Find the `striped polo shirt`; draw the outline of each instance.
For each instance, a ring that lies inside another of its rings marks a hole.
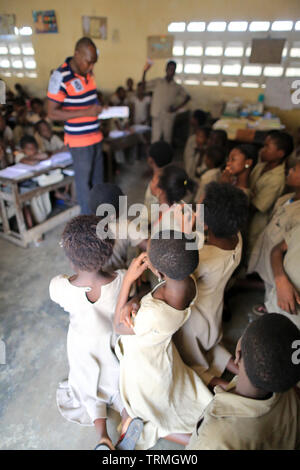
[[[63,109],[72,111],[84,109],[95,104],[99,104],[96,91],[96,83],[92,74],[89,74],[85,77],[74,73],[70,66],[71,57],[67,57],[65,63],[52,73],[49,82],[47,97],[53,101],[61,104]],[[101,141],[103,137],[99,129],[99,118],[90,116],[92,117],[83,117],[66,120],[63,128],[65,132],[64,139],[65,144],[71,147],[83,147],[95,144]]]

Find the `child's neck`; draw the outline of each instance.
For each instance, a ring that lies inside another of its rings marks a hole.
[[[296,188],[294,188],[295,192],[294,200],[299,200],[300,198],[300,187]]]
[[[260,389],[253,386],[247,377],[242,378],[242,380],[239,375],[238,378],[236,386],[234,392],[238,395],[248,398],[260,400],[266,399],[269,397],[270,393]]]
[[[237,186],[241,188],[248,188],[249,184],[249,171],[247,170],[245,170],[240,173],[241,174],[236,175],[236,186]]]
[[[208,245],[212,245],[224,250],[234,250],[238,242],[238,235],[236,234],[229,238],[219,238],[214,235],[208,227],[208,234],[207,243]]]
[[[273,161],[267,162],[263,170],[263,172],[269,171],[275,168],[283,163],[282,160],[277,160]]]
[[[178,310],[183,310],[187,308],[190,304],[195,296],[196,292],[195,284],[192,278],[189,276],[181,281],[174,280],[166,277],[166,282],[154,292],[153,297],[162,300],[172,307]]]
[[[111,278],[111,274],[104,272],[105,271],[91,272],[78,270],[76,274],[70,278],[70,282],[74,285],[78,287],[91,287],[91,288],[96,285],[102,284],[106,284],[107,280]]]

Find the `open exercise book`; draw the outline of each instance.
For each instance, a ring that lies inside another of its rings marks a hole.
[[[61,152],[51,156],[49,159],[41,161],[34,165],[29,165],[22,163],[18,163],[14,165],[8,167],[0,171],[0,176],[10,179],[17,179],[25,177],[29,177],[34,176],[35,172],[48,169],[51,170],[52,167],[57,166],[61,166],[63,167],[71,165],[73,163],[71,154],[68,152]]]

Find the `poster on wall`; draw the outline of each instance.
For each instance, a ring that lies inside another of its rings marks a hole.
[[[57,24],[56,15],[54,10],[40,11],[36,11],[36,10],[32,12],[33,16],[35,31],[35,32],[39,34],[42,33],[57,33],[58,31]]]
[[[107,18],[105,17],[98,17],[82,16],[82,21],[83,35],[91,38],[95,38],[105,40],[107,39]]]
[[[14,14],[3,14],[5,15],[0,15],[0,35],[10,35],[15,34],[14,32],[15,22],[16,22]]]
[[[158,36],[148,36],[147,41],[147,57],[154,59],[166,59],[173,55],[173,50],[174,36],[170,35],[162,35]]]

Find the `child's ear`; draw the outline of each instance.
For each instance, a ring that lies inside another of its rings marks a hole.
[[[240,338],[237,344],[235,352],[235,359],[234,361],[235,365],[239,366],[239,364],[242,358],[241,343],[242,338]]]
[[[253,160],[251,159],[247,159],[245,162],[245,167],[248,168],[252,167],[253,163]],[[247,165],[249,166],[246,166]]]

